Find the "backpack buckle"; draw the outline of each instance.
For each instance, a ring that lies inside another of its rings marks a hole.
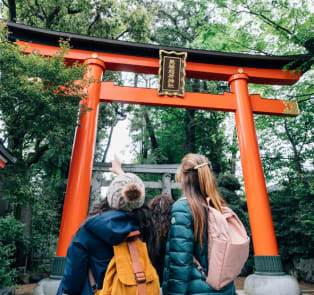
[[[139,273],[135,273],[135,278],[136,282],[140,284],[142,283],[146,283],[145,273],[143,272],[137,272]]]

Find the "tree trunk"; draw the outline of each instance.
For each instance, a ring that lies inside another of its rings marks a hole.
[[[230,173],[234,175],[235,175],[236,169],[236,159],[237,147],[236,149],[237,141],[237,137],[236,126],[234,126],[233,132],[232,143],[231,158],[229,164],[230,162]]]
[[[16,22],[16,1],[14,0],[8,0],[9,12],[9,21]]]
[[[186,153],[196,153],[196,140],[195,115],[196,111],[193,109],[186,109],[185,117],[185,121],[186,141]],[[192,91],[195,92],[199,92],[200,88],[200,80],[192,79],[191,81]]]
[[[20,208],[20,220],[24,225],[23,233],[27,239],[30,239],[31,235],[31,228],[32,222],[31,224],[32,218],[32,209],[29,203],[24,207]],[[16,258],[16,265],[24,268],[24,272],[26,272],[27,266],[28,257],[29,253],[28,254],[26,250],[25,252],[25,247],[17,247]]]
[[[154,150],[155,152],[157,148],[158,150],[158,144],[151,121],[149,117],[149,115],[147,111],[144,106],[143,111],[144,117],[146,125],[146,128],[148,131],[151,142],[153,152]]]
[[[186,141],[186,145],[185,147],[186,151],[184,152],[189,153],[196,153],[195,136],[195,121],[194,123],[195,117],[195,110],[191,109],[186,109],[185,118],[185,123]]]
[[[151,144],[153,154],[155,155],[157,164],[160,164],[161,162],[159,150],[159,146],[155,135],[154,128],[153,126],[147,110],[144,106],[143,108],[143,113],[146,125],[146,129],[148,132]]]
[[[106,161],[106,157],[111,143],[114,127],[116,126],[116,120],[112,125],[110,131],[108,140],[106,148],[104,152],[102,162],[105,162]]]
[[[290,132],[288,127],[287,122],[288,121],[284,120],[284,126],[287,137],[291,144],[293,152],[293,158],[295,163],[296,169],[299,174],[303,174],[302,165],[301,167],[300,159],[296,144],[293,137]]]

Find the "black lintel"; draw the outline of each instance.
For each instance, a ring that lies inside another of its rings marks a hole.
[[[256,68],[277,69],[282,69],[282,67],[293,61],[299,61],[293,66],[296,66],[305,60],[309,59],[310,55],[303,54],[299,55],[278,56],[272,55],[257,55],[212,51],[164,46],[149,44],[114,40],[56,31],[38,28],[12,22],[6,22],[9,30],[9,39],[13,41],[18,40],[54,46],[59,46],[59,39],[70,39],[71,48],[92,51],[126,55],[131,56],[147,57],[159,59],[159,50],[161,49],[169,51],[188,52],[187,62],[194,62],[208,64],[225,65]]]

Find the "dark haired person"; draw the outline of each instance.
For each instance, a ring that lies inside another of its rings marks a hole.
[[[174,201],[169,195],[165,194],[161,194],[156,196],[149,202],[148,206],[151,210],[152,220],[156,236],[156,245],[152,252],[151,260],[153,265],[156,269],[159,276],[160,283],[162,282],[164,266],[164,262],[166,246],[167,238],[170,227],[171,211],[171,207]]]

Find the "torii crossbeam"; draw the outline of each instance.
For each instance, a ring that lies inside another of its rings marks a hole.
[[[282,267],[277,245],[263,171],[259,153],[254,123],[253,114],[283,115],[296,116],[298,112],[297,102],[281,100],[263,99],[258,95],[249,95],[248,88],[248,83],[279,85],[293,85],[301,76],[300,72],[283,71],[282,68],[290,62],[307,58],[305,55],[280,57],[276,56],[260,56],[178,48],[103,39],[35,28],[15,23],[7,23],[10,31],[10,39],[17,42],[28,53],[37,51],[46,56],[51,56],[59,50],[59,38],[70,39],[71,48],[65,57],[68,65],[78,62],[84,63],[87,67],[86,77],[100,81],[105,70],[122,71],[157,75],[159,67],[159,49],[178,52],[185,51],[188,55],[186,65],[186,77],[199,79],[228,81],[232,92],[226,92],[222,95],[218,95],[187,92],[183,98],[163,96],[159,96],[156,89],[148,89],[116,86],[111,82],[91,83],[87,89],[87,96],[84,102],[91,111],[84,114],[80,125],[77,129],[73,151],[65,200],[58,245],[52,277],[59,278],[63,274],[66,252],[73,235],[87,215],[98,107],[100,102],[116,102],[157,106],[172,107],[234,112],[235,116],[248,208],[251,229],[255,255],[256,273],[282,273]]]

